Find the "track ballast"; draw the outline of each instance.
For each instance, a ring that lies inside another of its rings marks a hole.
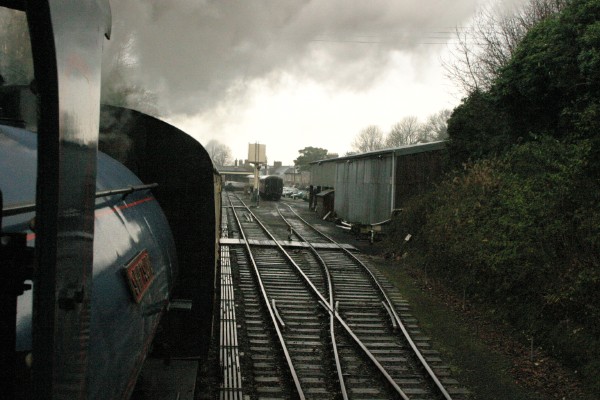
[[[405,303],[394,288],[385,282],[374,268],[365,264],[356,251],[337,243],[317,230],[300,217],[287,202],[264,202],[258,207],[248,207],[239,196],[227,192],[223,201],[228,221],[228,239],[224,240],[231,249],[232,277],[234,282],[243,392],[246,398],[368,399],[463,399],[465,392],[448,374],[437,353],[431,349],[429,339],[422,336]],[[221,397],[231,392],[231,388],[224,388]]]

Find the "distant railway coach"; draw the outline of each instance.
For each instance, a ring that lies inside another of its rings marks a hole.
[[[283,180],[281,177],[273,175],[260,177],[259,187],[259,191],[260,197],[266,200],[272,200],[276,201],[280,200],[283,190]]]
[[[389,220],[393,211],[402,207],[406,200],[416,194],[423,192],[442,173],[442,156],[445,146],[445,142],[432,142],[377,151],[333,159],[327,159],[311,163],[311,185],[315,188],[331,188],[335,190],[334,211],[337,216],[347,221],[363,225],[374,225]]]

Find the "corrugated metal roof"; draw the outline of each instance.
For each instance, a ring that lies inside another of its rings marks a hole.
[[[318,164],[344,161],[364,158],[368,158],[380,156],[403,155],[411,154],[428,151],[445,149],[446,145],[446,141],[435,141],[437,142],[422,143],[402,146],[394,148],[385,149],[336,158],[330,159],[325,159],[312,162],[309,164]]]
[[[335,211],[338,216],[352,222],[372,224],[388,219],[393,209],[397,207],[397,203],[422,190],[439,172],[441,152],[446,146],[446,141],[439,141],[398,147],[331,159],[327,159],[311,163],[312,185],[335,188]]]
[[[316,164],[310,165],[311,180],[311,184],[315,186],[330,187],[334,185],[336,173],[336,164],[332,163],[322,165]]]
[[[384,153],[371,157],[353,158],[351,162],[338,162],[337,166],[334,187],[336,191],[335,198],[335,210],[337,214],[348,221],[368,224],[381,221],[389,218],[392,198],[392,184],[393,152],[389,151],[387,156],[377,157]]]
[[[317,197],[324,197],[334,192],[334,189],[328,189],[323,191],[322,191],[316,194]]]

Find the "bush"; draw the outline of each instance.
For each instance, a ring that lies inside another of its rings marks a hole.
[[[600,90],[600,0],[573,0],[560,12],[531,27],[516,49],[511,59],[499,72],[489,90],[472,92],[454,111],[448,123],[450,166],[465,164],[464,171],[456,173],[424,200],[431,203],[417,209],[419,216],[404,215],[406,221],[421,220],[420,240],[412,243],[426,255],[430,265],[427,269],[473,298],[490,305],[519,328],[539,338],[591,377],[600,376],[600,364],[597,360],[600,341]]]
[[[413,235],[412,247],[425,255],[429,275],[433,274],[472,299],[486,304],[519,329],[547,341],[548,348],[562,349],[562,354],[571,360],[585,360],[584,364],[593,360],[593,354],[584,349],[563,347],[566,340],[559,347],[555,332],[550,334],[548,327],[560,325],[570,326],[563,334],[567,336],[576,331],[579,339],[589,342],[587,349],[597,349],[600,335],[600,273],[598,256],[600,248],[600,213],[598,205],[598,182],[586,178],[587,161],[592,153],[590,143],[585,141],[574,144],[562,143],[552,138],[540,137],[535,141],[515,146],[503,156],[480,160],[451,175],[433,191],[406,204],[400,218],[395,221],[392,238],[401,239],[407,232]]]

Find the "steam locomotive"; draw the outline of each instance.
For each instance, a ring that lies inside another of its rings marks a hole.
[[[8,386],[2,389],[7,398],[129,399],[144,361],[150,351],[158,329],[178,339],[169,346],[170,356],[205,357],[212,331],[219,230],[221,179],[204,148],[189,135],[155,118],[129,109],[99,105],[100,57],[103,37],[110,33],[110,11],[107,0],[59,0],[37,1],[0,0],[0,5],[26,12],[31,36],[36,85],[0,88],[0,202],[2,210],[0,258],[2,275],[1,286],[0,334],[3,338],[0,377]],[[181,304],[186,311],[174,311]]]

